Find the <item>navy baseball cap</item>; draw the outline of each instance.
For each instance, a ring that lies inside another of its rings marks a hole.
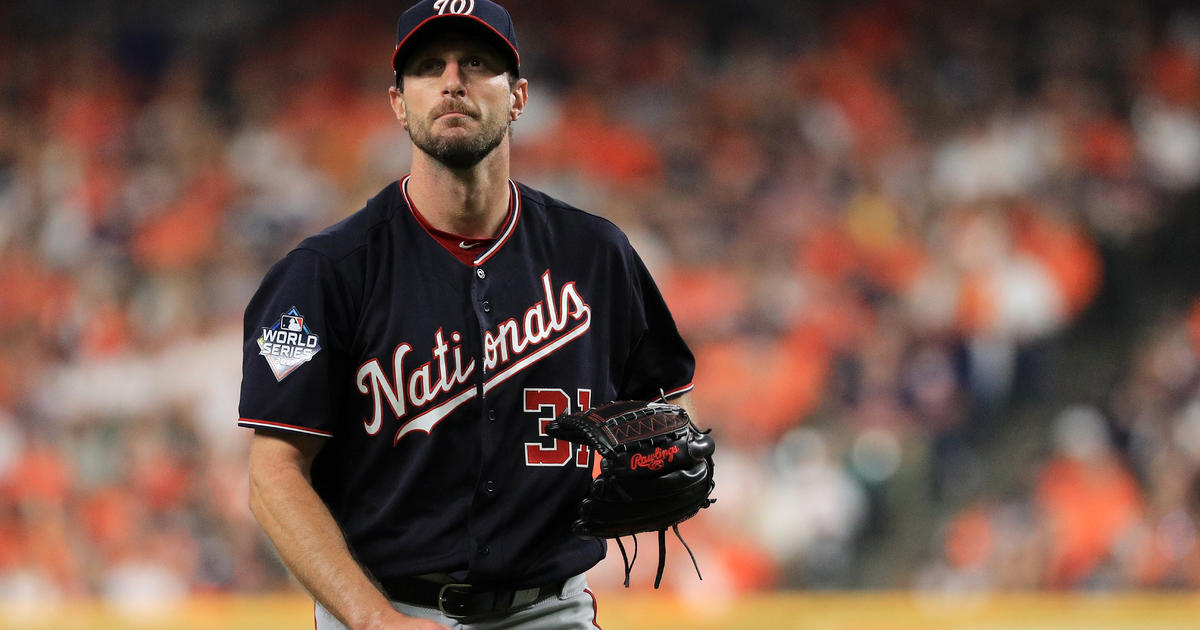
[[[405,11],[398,20],[397,42],[392,61],[393,69],[399,73],[406,55],[421,38],[417,37],[418,33],[425,34],[435,30],[434,26],[443,28],[449,26],[469,29],[492,41],[502,53],[506,55],[514,70],[519,70],[520,62],[514,25],[508,11],[491,0],[423,0]]]

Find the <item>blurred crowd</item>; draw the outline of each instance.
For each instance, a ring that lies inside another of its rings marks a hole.
[[[706,578],[669,570],[670,586],[703,595],[775,588],[1171,588],[1200,586],[1200,308],[1142,318],[1096,317],[1094,362],[1121,368],[1065,372],[1081,360],[1064,341],[1088,314],[1144,299],[1137,277],[1103,305],[1120,257],[1171,225],[1171,207],[1200,184],[1200,13],[1181,4],[985,2],[966,9],[949,2],[610,1],[603,5],[513,0],[531,105],[514,130],[514,177],[615,222],[627,232],[655,275],[698,359],[695,396],[701,423],[712,426],[719,442],[717,504],[683,527]],[[289,579],[246,508],[247,430],[236,429],[242,310],[268,265],[309,234],[345,216],[409,167],[408,141],[386,105],[397,6],[375,2],[352,8],[329,2],[226,2],[102,3],[109,10],[55,10],[55,3],[11,2],[0,8],[0,601],[97,595],[133,604],[204,592],[262,592],[289,588]],[[621,565],[608,560],[593,573],[593,585],[619,586]]]

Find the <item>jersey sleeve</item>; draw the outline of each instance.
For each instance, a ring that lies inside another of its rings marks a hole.
[[[631,319],[632,345],[624,371],[618,399],[649,400],[665,395],[669,400],[693,389],[695,363],[693,355],[680,334],[673,318],[657,286],[643,262],[631,246],[628,250],[632,308]]]
[[[345,362],[350,330],[350,298],[331,261],[324,255],[312,250],[296,249],[270,269],[245,311],[242,378],[238,425],[258,429],[268,429],[331,437],[336,431],[334,411],[338,392],[334,378]]]

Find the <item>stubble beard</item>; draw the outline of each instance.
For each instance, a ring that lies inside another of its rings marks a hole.
[[[435,137],[431,129],[432,124],[410,124],[408,131],[414,145],[419,149],[451,169],[462,170],[474,167],[500,145],[509,129],[508,120],[480,120],[480,131],[473,136]]]

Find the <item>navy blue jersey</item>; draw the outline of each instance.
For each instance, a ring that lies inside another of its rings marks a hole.
[[[616,225],[522,185],[510,183],[510,212],[499,237],[466,266],[439,244],[419,221],[405,192],[406,180],[388,186],[357,213],[303,242],[270,270],[247,308],[239,425],[259,429],[300,432],[328,438],[312,467],[313,486],[332,512],[359,562],[378,579],[446,572],[473,583],[537,584],[582,573],[604,557],[604,541],[573,536],[568,527],[591,480],[591,454],[584,448],[544,436],[544,425],[564,410],[581,410],[608,400],[673,397],[691,389],[694,361],[644,264]]]

